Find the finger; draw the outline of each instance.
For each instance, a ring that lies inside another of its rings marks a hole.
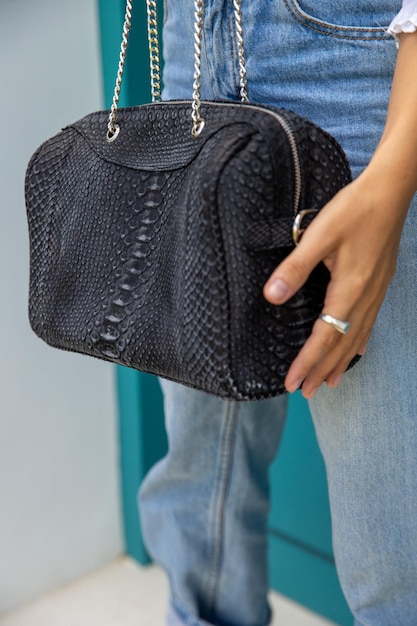
[[[333,387],[337,387],[340,383],[344,373],[345,373],[352,359],[358,355],[363,356],[365,353],[372,332],[372,328],[370,325],[369,327],[361,330],[361,334],[355,344],[359,346],[349,354],[344,354],[342,358],[330,373],[326,375],[325,380],[328,386]]]
[[[342,339],[334,350],[322,357],[318,363],[310,369],[302,384],[302,393],[306,398],[311,399],[316,393],[319,387],[325,382],[331,387],[335,387],[340,383],[345,372],[350,362],[357,352],[355,345],[346,345]]]
[[[358,350],[358,354],[362,356],[366,353],[367,348],[372,330],[372,328],[366,335],[360,346]]]
[[[329,376],[331,384],[338,382],[337,378],[344,372],[351,359],[356,355],[359,348],[369,335],[376,316],[377,309],[367,306],[360,298],[358,302],[343,303],[343,293],[349,293],[349,289],[342,280],[338,286],[331,282],[326,295],[326,300],[323,312],[335,311],[334,318],[350,322],[350,328],[346,334],[342,334],[331,324],[322,319],[318,318],[313,327],[311,335],[292,364],[286,378],[285,383],[287,390],[291,392],[298,388],[302,385],[303,392],[306,397],[313,397],[316,390]]]
[[[347,334],[343,334],[327,321],[318,318],[313,326],[311,335],[292,364],[286,378],[286,386],[289,391],[299,388],[301,381],[305,380],[313,370],[317,370],[318,364],[324,361],[329,354],[333,354],[333,359],[325,373],[330,373],[341,359],[344,352],[348,350],[355,338],[355,329],[351,327]],[[353,321],[352,312],[356,303],[350,301],[346,303],[345,293],[349,293],[349,286],[343,281],[331,281],[328,286],[323,310],[323,314],[328,314],[330,318],[349,323]]]
[[[305,377],[302,386],[303,395],[309,399],[313,397],[320,386],[324,381],[331,387],[335,387],[341,382],[343,375],[346,371],[352,359],[359,354],[362,354],[361,349],[368,341],[372,331],[372,327],[375,321],[377,312],[373,306],[365,316],[357,312],[352,318],[352,333],[349,338],[347,336],[336,344],[334,349],[322,356],[316,365],[312,367],[310,371]]]
[[[302,241],[297,248],[290,253],[280,264],[272,274],[264,286],[264,297],[270,302],[277,305],[285,302],[297,292],[307,280],[312,271],[326,254],[323,249],[311,246],[304,243],[304,236]]]
[[[341,359],[329,373],[325,377],[326,382],[329,386],[334,387],[340,384],[341,376],[347,369],[352,359],[358,355],[363,356],[365,353],[377,318],[380,307],[383,301],[383,295],[380,294],[379,297],[375,298],[365,310],[363,303],[352,315],[353,334],[356,338],[352,345],[353,351],[344,354]]]
[[[323,382],[324,378],[321,379],[323,366],[320,370],[318,365],[323,363],[329,353],[331,354],[339,346],[338,359],[332,363],[332,368],[339,361],[343,352],[346,348],[347,339],[336,330],[319,319],[314,324],[311,335],[292,364],[287,374],[285,382],[286,389],[291,393],[303,385],[303,391],[314,388]],[[332,371],[329,367],[328,372]]]
[[[310,399],[314,396],[321,385],[326,382],[327,386],[334,388],[340,384],[346,371],[350,363],[358,353],[357,349],[352,349],[347,352],[345,352],[335,368],[328,373],[328,370],[332,368],[333,355],[329,358],[323,360],[318,368],[313,370],[305,380],[302,387],[302,392],[305,397]]]

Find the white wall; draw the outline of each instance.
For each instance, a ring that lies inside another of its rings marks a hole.
[[[112,366],[88,358],[56,351],[46,346],[31,332],[27,319],[28,248],[23,191],[24,174],[28,159],[38,145],[66,124],[102,106],[95,0],[0,0],[0,394],[0,614],[109,560],[122,551],[118,481],[117,434],[113,372]]]

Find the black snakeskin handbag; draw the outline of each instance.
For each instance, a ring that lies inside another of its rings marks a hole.
[[[329,276],[323,264],[315,269],[304,287],[286,304],[274,307],[263,298],[262,287],[273,270],[293,248],[300,233],[319,210],[352,178],[347,160],[336,140],[311,122],[287,110],[249,104],[247,96],[240,5],[240,0],[234,0],[235,31],[239,58],[242,102],[200,102],[200,65],[203,0],[196,0],[196,56],[193,101],[159,102],[159,67],[155,0],[148,0],[148,25],[152,66],[152,104],[117,110],[117,105],[130,25],[132,0],[128,0],[116,88],[111,113],[96,112],[70,125],[39,148],[29,163],[26,178],[26,200],[30,239],[30,321],[34,331],[51,346],[85,354],[158,375],[222,397],[242,400],[266,398],[285,392],[283,381],[290,365],[310,333],[313,324],[321,311]]]

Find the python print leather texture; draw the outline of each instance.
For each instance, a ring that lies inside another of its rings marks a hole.
[[[311,331],[312,325],[321,311],[328,278],[327,269],[319,265],[306,284],[287,304],[275,307],[264,300],[261,289],[272,271],[292,249],[291,225],[295,216],[294,199],[296,181],[293,151],[288,133],[272,112],[283,117],[296,141],[301,174],[301,197],[297,210],[321,208],[351,177],[346,157],[337,142],[322,130],[291,112],[235,103],[203,103],[204,130],[197,140],[191,136],[190,102],[168,102],[118,110],[119,137],[110,144],[106,139],[108,112],[93,113],[66,128],[38,149],[29,163],[26,178],[26,200],[30,239],[30,322],[35,332],[51,346],[86,354],[164,377],[222,397],[243,400],[266,398],[283,393],[286,372]]]

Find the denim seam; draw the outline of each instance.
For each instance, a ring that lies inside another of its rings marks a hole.
[[[209,59],[209,55],[207,49],[207,36],[208,30],[206,22],[208,18],[207,16],[208,14],[206,9],[204,15],[203,28],[201,40],[202,42],[202,52],[204,55],[207,74],[207,83],[208,87],[211,91],[212,97],[215,101],[214,76],[211,65]],[[213,41],[211,41],[211,48],[213,44]],[[212,39],[212,34],[210,34],[210,35]],[[204,67],[201,71],[203,72]],[[202,76],[204,81],[203,74]]]
[[[300,9],[292,0],[283,0],[284,3],[291,15],[302,25],[320,34],[340,39],[372,41],[378,41],[382,40],[388,41],[393,38],[381,27],[368,28],[341,26],[323,22],[304,13]]]
[[[163,4],[163,25],[164,27],[168,19],[168,1],[170,0],[165,0]]]
[[[227,91],[232,85],[232,89],[235,93],[237,98],[239,94],[239,83],[238,60],[234,31],[234,15],[231,9],[233,0],[230,0],[230,5],[228,5],[227,21],[228,29],[228,50],[224,50],[224,67],[227,68],[228,60],[231,59],[231,64],[232,80],[230,84],[230,77],[226,76],[224,80],[226,84]],[[207,72],[207,83],[212,95],[213,100],[218,99],[219,87],[217,74],[213,65],[210,61],[210,55],[208,50],[214,45],[212,32],[210,32],[211,41],[207,42],[209,29],[207,27],[206,21],[208,18],[208,12],[206,9],[202,37],[202,46]],[[220,85],[220,92],[224,91],[223,85]]]
[[[209,522],[212,530],[210,538],[211,543],[208,568],[207,599],[207,608],[210,621],[213,615],[219,587],[219,580],[222,563],[226,501],[228,496],[233,460],[233,449],[235,441],[238,410],[238,403],[226,401],[223,431],[219,451],[219,461],[214,490],[214,498],[211,509],[211,513]]]

